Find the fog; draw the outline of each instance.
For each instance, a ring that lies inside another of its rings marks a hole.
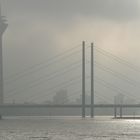
[[[3,42],[4,78],[5,82],[4,86],[5,90],[5,102],[13,102],[21,103],[26,101],[30,102],[30,97],[38,95],[34,99],[33,97],[32,102],[43,102],[52,98],[44,96],[46,86],[49,88],[53,88],[52,86],[60,82],[64,82],[81,73],[80,67],[76,72],[74,70],[68,74],[54,80],[46,84],[45,82],[34,87],[35,88],[30,88],[29,84],[31,84],[44,75],[54,72],[81,59],[81,54],[78,54],[64,62],[60,64],[58,62],[55,66],[43,69],[19,78],[13,77],[18,74],[22,74],[32,66],[42,63],[47,62],[48,59],[71,48],[80,44],[84,39],[88,47],[94,41],[95,47],[99,47],[113,54],[126,60],[140,68],[139,56],[140,46],[139,38],[140,34],[140,30],[139,26],[140,22],[140,0],[1,0],[2,14],[6,16],[8,25],[8,28],[4,35]],[[95,52],[95,59],[100,63],[126,76],[127,78],[132,79],[130,83],[125,80],[119,79],[103,71],[95,66],[95,74],[99,77],[130,93],[130,99],[133,95],[134,98],[139,99],[139,82],[140,84],[139,70],[134,70],[124,65],[119,64]],[[97,83],[96,88],[101,94],[99,96],[104,96],[109,100],[113,101],[113,97],[120,92],[115,93],[111,90],[109,90]],[[68,93],[74,92],[72,89],[81,89],[80,81],[79,85],[74,87],[67,87]],[[87,69],[87,76],[90,75],[90,69],[88,64]],[[87,79],[87,90],[90,90],[89,81]],[[87,52],[87,59],[90,60],[89,49]],[[59,86],[54,93],[61,89]],[[9,97],[11,90],[14,93]],[[132,86],[134,82],[135,86]]]

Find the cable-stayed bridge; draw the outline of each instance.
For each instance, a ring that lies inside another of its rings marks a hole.
[[[4,109],[6,112],[10,109],[25,108],[36,108],[40,107],[45,108],[43,107],[50,108],[84,108],[84,112],[86,108],[114,108],[114,116],[116,108],[120,108],[120,116],[121,114],[121,108],[129,108],[140,107],[139,100],[138,98],[134,96],[131,92],[121,88],[116,85],[114,85],[109,81],[96,75],[96,73],[92,73],[93,79],[91,87],[96,84],[106,88],[110,91],[121,94],[125,94],[125,96],[131,98],[135,100],[136,104],[118,104],[110,103],[109,97],[104,94],[99,93],[96,88],[92,89],[94,93],[94,100],[97,99],[101,101],[107,103],[98,103],[98,104],[94,102],[92,105],[85,102],[85,98],[81,97],[81,104],[73,103],[70,104],[67,100],[67,98],[59,103],[51,102],[50,104],[46,102],[46,103],[41,102],[36,104],[35,100],[50,99],[55,93],[56,95],[57,90],[66,88],[71,87],[71,92],[68,96],[68,98],[74,98],[83,95],[83,85],[81,85],[84,76],[85,80],[91,80],[91,75],[87,74],[83,75],[81,68],[83,68],[83,61],[85,62],[84,67],[86,71],[86,69],[88,64],[91,64],[91,67],[96,67],[102,71],[109,74],[118,79],[126,83],[131,86],[138,87],[138,82],[130,78],[126,75],[117,71],[111,69],[111,68],[99,63],[94,57],[93,65],[89,58],[83,60],[81,56],[82,52],[81,45],[76,46],[56,55],[48,60],[44,63],[41,63],[34,65],[20,73],[17,73],[9,77],[5,80],[5,84],[11,84],[11,82],[17,82],[23,78],[23,79],[27,78],[31,75],[33,75],[45,69],[45,70],[49,68],[55,64],[59,64],[63,61],[69,60],[75,56],[79,55],[78,60],[73,60],[72,62],[61,65],[64,66],[58,70],[50,71],[50,73],[44,74],[38,77],[32,82],[28,81],[23,87],[17,88],[13,88],[6,93],[5,99],[10,99],[20,95],[36,88],[40,87],[44,82],[47,86],[50,82],[52,83],[58,80],[58,82],[53,86],[43,87],[40,92],[35,92],[25,96],[28,96],[24,98],[23,103],[15,102],[17,101],[12,101],[12,103],[7,103],[0,105],[0,109]],[[97,53],[111,59],[116,63],[120,64],[126,67],[131,70],[139,72],[139,68],[130,63],[125,60],[110,53],[98,47],[94,47],[94,54]],[[73,73],[75,69],[79,72],[73,75],[75,76],[70,75],[70,79],[65,77],[68,75]],[[92,93],[90,89],[84,91],[84,96],[88,93]],[[90,49],[90,45],[84,48],[86,49]],[[60,81],[61,77],[67,80]],[[84,106],[82,103],[84,99]],[[85,117],[85,111],[84,114],[83,117]],[[73,90],[73,85],[75,87]],[[93,70],[96,68],[92,69]]]
[[[0,63],[0,100],[0,114],[2,115],[8,112],[8,110],[16,109],[31,108],[31,109],[40,107],[43,108],[81,108],[82,117],[86,116],[85,108],[91,108],[91,117],[95,117],[94,108],[114,108],[114,114],[116,117],[116,109],[120,107],[120,116],[122,116],[122,108],[140,107],[140,99],[136,95],[139,90],[139,82],[134,79],[136,78],[120,70],[121,66],[122,67],[133,73],[140,73],[140,68],[122,58],[115,55],[110,52],[105,50],[98,46],[94,46],[92,42],[89,46],[84,42],[78,45],[72,46],[58,54],[41,62],[37,64],[32,65],[22,71],[6,77],[4,77],[4,83],[3,80],[3,72],[2,61]],[[128,98],[132,99],[135,103],[128,104],[123,102],[117,103],[115,99],[116,94],[121,94]],[[7,27],[7,25],[1,16],[0,22],[1,36],[0,56],[2,60],[2,36],[4,32]],[[107,65],[110,60],[114,64]],[[86,102],[87,94],[90,101]],[[5,88],[3,93],[3,83]]]

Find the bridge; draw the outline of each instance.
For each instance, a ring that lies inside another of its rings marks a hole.
[[[68,104],[64,105],[56,104],[51,105],[49,104],[2,104],[4,105],[0,105],[0,109],[4,109],[3,108],[5,109],[12,108],[10,109],[15,108],[24,108],[22,107],[27,108],[25,107],[29,108],[27,107],[32,108],[40,107],[51,108],[82,108],[82,105],[74,104]],[[114,107],[119,108],[139,108],[140,106],[140,104],[121,104],[123,105],[118,104],[114,105],[115,104],[94,104],[93,107],[96,108],[116,108]],[[86,104],[85,106],[86,108],[90,108],[91,106],[90,104]]]
[[[106,66],[99,63],[98,60],[95,60],[95,52],[101,55],[110,59],[118,65],[122,65],[131,70],[134,71],[140,72],[140,68],[119,57],[97,46],[92,43],[87,47],[84,40],[81,44],[73,47],[48,59],[44,62],[34,65],[20,73],[16,73],[5,80],[6,86],[18,82],[22,79],[26,79],[32,75],[37,75],[36,73],[45,69],[46,71],[53,65],[57,66],[56,64],[63,61],[68,60],[68,57],[72,59],[75,54],[78,59],[78,60],[71,62],[66,62],[67,66],[62,64],[62,68],[58,70],[53,70],[49,73],[42,75],[34,80],[30,81],[27,80],[27,83],[20,87],[20,86],[15,87],[10,85],[10,89],[4,93],[3,86],[4,88],[3,74],[2,41],[3,34],[6,29],[8,25],[4,17],[0,15],[0,75],[0,112],[1,116],[9,112],[9,110],[24,109],[44,108],[48,109],[49,108],[81,108],[81,115],[84,119],[86,117],[86,113],[85,109],[90,107],[91,111],[91,118],[95,117],[94,108],[114,108],[114,117],[118,117],[116,113],[118,108],[119,108],[121,118],[123,114],[123,108],[139,108],[140,106],[139,102],[140,100],[132,93],[123,89],[116,84],[111,83],[104,78],[101,77],[95,73],[95,66],[101,71],[108,73],[122,82],[122,81],[128,85],[126,86],[134,86],[134,88],[139,87],[139,83],[137,81],[133,80],[127,75],[114,70]],[[35,100],[44,99],[48,99],[53,98],[52,95],[60,88],[70,88],[71,95],[67,96],[72,98],[76,96],[80,97],[81,94],[80,104],[73,103],[69,103],[65,97],[62,102],[57,104],[55,101],[59,101],[54,99],[54,102],[49,104],[47,103],[35,103]],[[114,97],[114,103],[109,103],[110,99],[104,94],[100,94],[96,89],[95,85],[96,83],[100,86],[105,88],[109,90],[113,94],[113,98],[116,94],[125,94],[126,97],[129,97],[135,100],[135,104],[117,103]],[[24,98],[24,102],[29,101],[26,103],[19,103],[15,101],[16,96],[20,96],[18,95],[22,96],[19,98]],[[87,91],[90,95],[90,104],[86,104],[86,97]],[[102,101],[107,101],[106,105],[105,103],[96,103],[95,97]],[[86,50],[90,50],[90,58],[86,59]],[[87,62],[89,65],[89,69],[88,76],[86,75],[87,69]],[[13,103],[7,103],[3,100],[12,100]],[[88,78],[91,84],[86,84]],[[69,76],[66,80],[62,81],[66,76]],[[90,89],[88,92],[86,89],[90,85]],[[26,92],[27,97],[22,97]],[[41,88],[42,84],[43,85],[47,86],[44,89],[44,86]],[[79,73],[75,76],[73,73]],[[36,88],[40,87],[41,91]],[[81,57],[77,57],[80,53]],[[57,80],[57,84],[53,85]],[[71,74],[68,72],[72,72],[72,78]],[[78,88],[76,87],[80,88],[78,90],[74,90]],[[73,71],[77,69],[77,72]],[[30,90],[34,90],[31,92],[30,94]],[[74,87],[70,87],[73,85]]]
[[[58,104],[52,104],[54,105],[46,104],[2,104],[4,105],[0,105],[0,114],[8,114],[7,111],[8,113],[10,109],[11,112],[13,110],[14,111],[18,109],[19,110],[25,109],[26,111],[26,109],[30,110],[35,109],[43,108],[47,110],[53,108],[58,108],[56,109],[63,108],[82,108],[82,105],[74,104],[73,105],[71,104],[62,105]],[[97,108],[113,108],[114,110],[114,118],[118,117],[117,116],[117,109],[119,109],[119,116],[120,118],[123,117],[123,108],[140,108],[140,104],[122,104],[124,105],[116,104],[117,105],[111,104],[94,104],[94,106],[92,107]],[[86,104],[85,107],[86,108],[91,108],[91,105],[90,104]]]

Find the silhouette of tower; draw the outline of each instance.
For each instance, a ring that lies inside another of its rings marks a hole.
[[[6,22],[6,21],[5,17],[1,15],[1,7],[0,10],[0,104],[3,104],[3,61],[2,46],[2,38],[5,31],[8,25]]]

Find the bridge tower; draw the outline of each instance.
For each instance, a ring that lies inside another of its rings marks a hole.
[[[1,7],[0,9],[0,104],[3,104],[4,101],[3,96],[4,96],[3,93],[3,60],[2,45],[2,41],[3,35],[6,29],[7,29],[8,23],[7,25],[6,20],[4,16],[2,16],[1,11]]]

